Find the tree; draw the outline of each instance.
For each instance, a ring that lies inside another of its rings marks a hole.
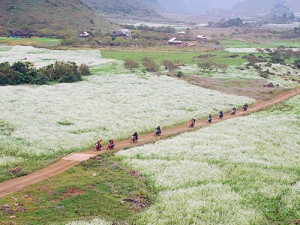
[[[172,72],[177,69],[178,69],[178,65],[176,64],[172,61],[168,60],[164,60],[162,63],[162,64],[165,68],[165,69],[170,71],[171,72]]]
[[[203,61],[198,63],[198,66],[201,70],[202,68],[204,72],[207,70],[212,70],[213,66],[214,65],[212,61],[208,60],[207,61]]]
[[[126,69],[129,69],[133,71],[139,67],[139,63],[136,61],[132,59],[125,59],[124,62],[124,64],[123,64]]]

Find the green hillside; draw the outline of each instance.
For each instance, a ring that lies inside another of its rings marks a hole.
[[[104,33],[110,31],[117,26],[99,16],[97,13],[85,5],[79,0],[13,0],[15,1],[7,0],[1,0],[0,15],[0,35],[7,35],[14,31],[21,29],[31,30],[33,34],[40,35],[55,35],[64,36],[70,34],[78,34],[78,32],[89,31],[93,33],[98,32]]]
[[[147,19],[153,19],[157,20],[159,19],[163,19],[163,16],[162,16],[155,11],[152,7],[152,4],[154,7],[154,3],[159,4],[157,1],[153,1],[137,0],[125,0],[127,1],[121,0],[82,0],[83,3],[101,13],[102,14],[107,15],[120,16],[123,18]]]

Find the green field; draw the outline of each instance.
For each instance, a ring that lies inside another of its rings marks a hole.
[[[4,37],[0,37],[0,45],[19,45],[34,46],[38,45],[49,46],[56,46],[60,45],[62,39],[54,38],[14,38]]]
[[[283,46],[289,48],[299,48],[300,46],[300,42],[298,41],[294,41],[280,40],[269,43],[258,43],[242,41],[234,40],[221,40],[220,42],[223,47],[226,48],[275,48],[281,46]]]
[[[109,154],[107,154],[98,159],[93,159],[83,163],[53,178],[47,180],[31,187],[22,192],[13,194],[0,199],[0,206],[7,204],[11,210],[17,210],[6,214],[4,210],[0,210],[1,224],[64,224],[82,218],[92,219],[96,217],[100,217],[108,221],[114,221],[122,225],[125,221],[131,224],[142,209],[155,200],[155,193],[150,187],[146,180],[133,171],[121,166],[120,162]],[[14,219],[9,218],[13,215],[18,217]],[[140,201],[140,203],[135,203],[131,200]]]
[[[105,50],[101,50],[102,56],[106,58],[121,60],[128,59],[133,59],[140,62],[142,58],[147,57],[154,60],[157,64],[161,64],[165,60],[178,61],[179,63],[191,65],[196,64],[201,61],[205,60],[201,56],[207,55],[211,55],[210,60],[220,63],[223,63],[232,66],[239,65],[247,61],[241,57],[248,54],[239,54],[240,57],[234,59],[229,57],[233,53],[229,53],[224,51],[199,52],[195,52],[183,51],[179,49],[172,51],[133,51],[109,50],[103,49]]]

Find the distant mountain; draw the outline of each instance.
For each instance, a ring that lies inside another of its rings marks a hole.
[[[162,19],[163,17],[158,13],[154,10],[157,6],[159,9],[159,3],[155,0],[81,0],[83,3],[99,12],[100,13],[105,15],[109,15],[120,16],[123,18],[132,18],[141,19],[145,18],[150,19]]]
[[[169,0],[158,0],[161,5],[165,8],[171,12],[175,13],[184,14],[188,12],[187,6],[184,0],[176,0],[176,3],[173,2],[175,1]]]
[[[298,0],[243,0],[245,1],[238,2],[233,8],[233,12],[238,15],[256,16],[260,16],[269,14],[272,9],[277,5],[283,5],[289,7],[293,12],[298,13],[300,12],[300,1]]]
[[[271,11],[264,19],[266,22],[270,23],[283,24],[296,22],[297,20],[293,12],[286,6],[278,4],[278,5],[275,6]]]
[[[99,16],[96,12],[89,8],[80,1],[78,0],[10,0],[1,0],[0,15],[0,34],[6,34],[21,29],[30,30],[33,35],[65,35],[69,33],[74,35],[84,31],[105,33],[110,31],[117,26]]]
[[[176,4],[171,0],[158,0],[165,8],[169,10],[177,13],[188,14],[201,14],[207,11],[207,10],[211,10],[216,8],[221,9],[231,9],[238,0],[225,0],[227,1],[221,0],[176,0]]]

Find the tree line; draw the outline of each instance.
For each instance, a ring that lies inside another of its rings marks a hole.
[[[58,61],[53,64],[43,67],[39,69],[35,68],[32,62],[20,62],[20,61],[12,64],[5,62],[0,64],[0,85],[9,85],[32,84],[41,85],[51,83],[49,82],[66,83],[70,83],[80,81],[82,80],[82,76],[90,75],[90,70],[86,64],[82,64],[78,67],[75,62],[64,62]]]

